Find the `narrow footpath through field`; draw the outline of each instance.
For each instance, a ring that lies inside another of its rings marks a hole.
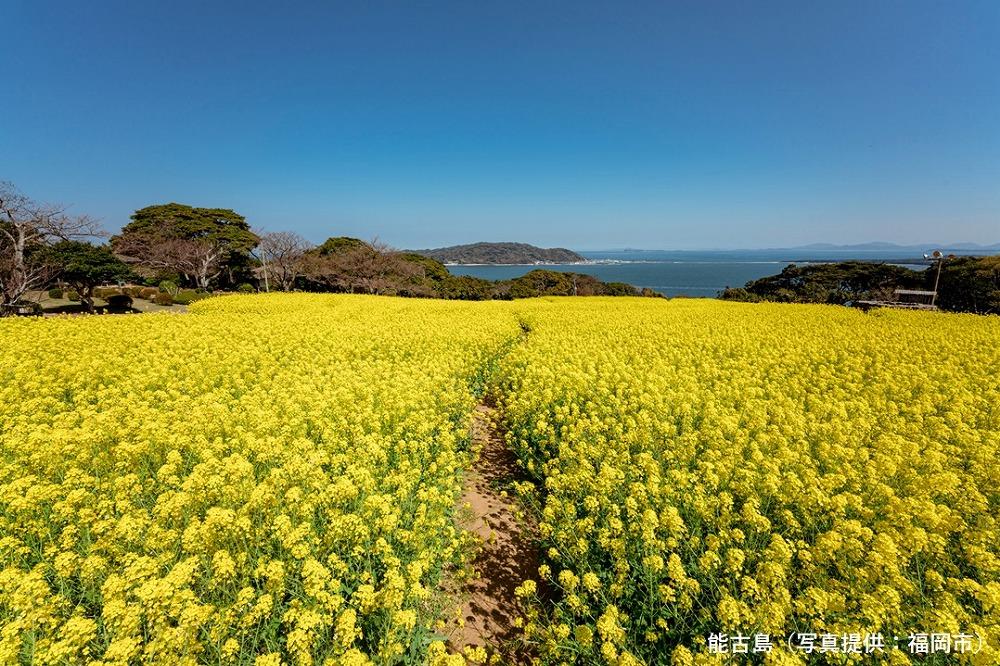
[[[495,424],[495,408],[485,399],[475,410],[472,427],[473,449],[479,449],[478,456],[467,474],[458,514],[463,528],[471,531],[481,540],[482,546],[474,562],[476,573],[458,593],[464,625],[454,627],[448,642],[453,650],[460,651],[467,646],[483,646],[492,654],[497,654],[501,663],[523,663],[526,653],[514,622],[520,613],[515,588],[528,578],[537,578],[539,556],[531,524],[504,489],[523,474],[517,463],[514,453],[507,448]]]

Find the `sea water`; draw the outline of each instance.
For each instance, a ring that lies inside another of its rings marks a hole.
[[[544,269],[588,274],[607,282],[624,282],[639,287],[648,287],[667,296],[715,297],[726,287],[742,287],[749,281],[776,274],[791,263],[805,263],[848,260],[890,261],[918,270],[926,268],[909,255],[885,256],[890,253],[838,252],[771,250],[741,251],[656,251],[625,250],[600,252],[579,252],[587,259],[586,263],[521,265],[448,265],[453,274],[474,276],[492,280],[511,279],[536,269]]]

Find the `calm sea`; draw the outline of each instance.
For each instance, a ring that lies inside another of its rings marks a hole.
[[[787,264],[858,259],[891,261],[921,270],[927,266],[913,264],[911,255],[887,257],[885,252],[873,253],[853,253],[813,251],[807,253],[784,250],[761,250],[744,252],[642,251],[580,252],[589,263],[542,265],[454,265],[448,267],[453,274],[469,275],[495,280],[514,278],[538,268],[589,274],[603,281],[625,282],[640,287],[647,287],[669,296],[715,297],[724,288],[743,286],[746,282],[779,273]]]

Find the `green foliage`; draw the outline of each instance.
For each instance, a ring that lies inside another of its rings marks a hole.
[[[564,272],[540,269],[530,271],[524,275],[510,280],[510,293],[513,298],[527,298],[548,295],[573,295],[574,291],[573,274]]]
[[[164,280],[159,283],[159,288],[160,292],[166,293],[174,297],[178,292],[178,286],[175,282],[168,280]]]
[[[53,288],[48,291],[48,297],[51,299],[62,299],[64,293],[61,288]]]
[[[66,292],[65,296],[69,301],[74,302],[80,302],[81,300],[80,294],[76,290],[71,290]]]
[[[877,298],[890,298],[895,288],[923,288],[926,274],[893,264],[880,264],[858,261],[801,265],[789,264],[779,274],[748,282],[744,288],[724,290],[719,297],[729,300],[762,300],[782,302],[802,302],[843,304],[853,300]]]
[[[641,292],[635,287],[629,284],[621,282],[609,282],[604,283],[600,291],[600,295],[617,296],[639,296],[637,295],[650,296],[655,295],[655,293],[648,289]]]
[[[747,302],[759,302],[763,299],[756,294],[752,293],[743,287],[739,287],[735,288],[727,288],[720,293],[719,297],[723,300],[727,300]]]
[[[193,290],[183,290],[173,297],[173,303],[181,305],[188,305],[196,301],[201,300],[210,296],[210,294]]]
[[[945,259],[941,269],[938,304],[943,310],[964,311],[984,314],[991,313],[996,314],[1000,313],[1000,256],[978,257],[957,257]],[[933,266],[927,273],[928,288],[932,288],[937,268]]]
[[[228,280],[231,285],[236,275],[246,273],[251,263],[250,253],[260,240],[251,230],[244,217],[229,209],[213,208],[198,208],[176,203],[145,207],[135,212],[120,234],[111,239],[116,252],[138,266],[147,278],[158,274],[161,278],[182,277],[200,286],[207,286],[211,280]]]
[[[937,269],[936,265],[922,271],[915,271],[896,265],[854,261],[800,266],[790,265],[779,274],[750,282],[743,288],[728,288],[719,294],[721,299],[751,302],[765,301],[788,302],[808,302],[841,304],[856,300],[894,300],[894,289],[918,289],[933,290]],[[942,265],[936,305],[945,310],[981,313],[1000,313],[1000,256],[985,257],[948,257]]]
[[[177,203],[151,206],[138,210],[131,217],[132,221],[122,229],[122,236],[141,234],[153,239],[163,239],[204,240],[221,243],[233,254],[247,254],[256,246],[258,238],[251,230],[244,217],[230,209],[212,208],[199,208]]]
[[[435,289],[437,294],[440,298],[466,300],[488,300],[494,298],[495,283],[486,279],[470,276],[457,276],[449,275],[436,285]]]
[[[327,239],[324,243],[316,247],[313,252],[322,256],[326,256],[352,250],[356,250],[369,247],[367,243],[359,239],[348,237],[332,237]]]
[[[77,291],[88,291],[98,284],[129,279],[132,274],[131,268],[114,256],[108,246],[96,246],[89,243],[77,241],[61,241],[47,249],[47,260],[60,269],[60,279],[77,287]]]
[[[174,300],[170,293],[164,292],[159,292],[153,296],[151,300],[155,304],[163,306],[169,306],[174,304]]]
[[[187,305],[198,300],[199,296],[197,293],[192,290],[181,290],[173,298],[174,304]]]
[[[238,293],[249,294],[256,293],[257,290],[251,284],[243,283],[238,286],[236,290]]]
[[[415,253],[407,252],[400,255],[401,260],[415,264],[422,268],[426,278],[434,282],[440,282],[452,277],[446,266],[439,261],[432,258]]]

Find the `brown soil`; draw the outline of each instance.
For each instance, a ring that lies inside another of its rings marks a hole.
[[[500,494],[510,483],[523,475],[514,455],[506,446],[494,423],[494,407],[485,403],[478,406],[473,417],[473,450],[479,449],[478,457],[466,475],[465,486],[459,506],[467,509],[460,512],[461,526],[477,535],[483,544],[473,564],[477,574],[458,593],[465,626],[453,625],[449,643],[453,650],[459,651],[466,646],[483,646],[492,654],[497,654],[503,663],[526,663],[529,654],[520,639],[520,629],[514,626],[514,621],[521,613],[514,591],[524,580],[537,578],[539,558],[530,526],[512,497],[504,497]]]

